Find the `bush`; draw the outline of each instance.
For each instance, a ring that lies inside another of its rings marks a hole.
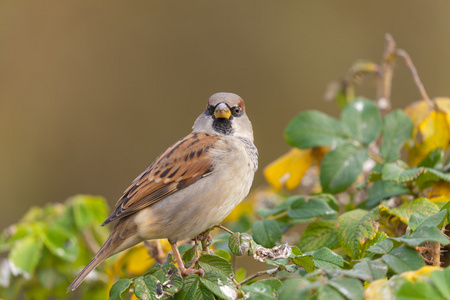
[[[144,243],[110,259],[82,284],[78,292],[86,299],[103,298],[122,299],[132,296],[142,299],[242,299],[381,299],[427,299],[450,298],[450,270],[448,260],[441,248],[450,244],[444,230],[449,223],[450,177],[447,151],[450,141],[450,98],[429,98],[407,53],[397,47],[391,37],[387,35],[387,44],[382,63],[357,62],[341,80],[331,84],[327,96],[335,99],[342,110],[339,120],[317,111],[302,112],[290,122],[285,131],[286,141],[295,148],[265,168],[264,173],[272,188],[256,191],[229,216],[226,231],[214,236],[210,250],[202,243],[199,250],[191,243],[179,246],[186,267],[192,264],[205,271],[205,276],[192,275],[181,277],[165,242]],[[65,203],[31,209],[21,222],[8,228],[2,235],[1,250],[9,256],[2,261],[1,283],[3,296],[11,300],[22,295],[30,299],[64,298],[67,287],[79,269],[87,263],[109,232],[99,226],[107,214],[105,201],[97,197],[78,196]],[[405,59],[424,100],[413,103],[403,110],[391,110],[390,90],[394,64],[401,58]],[[355,88],[364,75],[375,75],[378,83],[376,101],[355,95]],[[267,269],[246,277],[246,270],[233,268],[233,257],[246,255],[267,265]],[[293,240],[291,233],[298,228],[297,224],[307,224],[300,237]],[[304,195],[286,191],[295,189],[305,190]],[[119,277],[125,277],[112,284]]]

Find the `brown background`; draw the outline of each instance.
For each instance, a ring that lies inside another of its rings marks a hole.
[[[362,58],[379,61],[384,45],[383,35],[388,31],[412,56],[430,96],[450,96],[449,78],[450,62],[450,1],[383,0],[379,1],[157,1],[15,1],[1,0],[0,5],[0,194],[1,208],[0,229],[17,220],[32,205],[61,201],[80,192],[105,196],[112,205],[131,181],[166,147],[189,132],[194,120],[203,109],[209,96],[216,91],[231,91],[243,96],[254,127],[256,143],[260,151],[260,170],[257,175],[256,185],[263,185],[262,168],[288,149],[283,140],[282,132],[288,121],[303,109],[319,109],[337,117],[338,111],[335,104],[323,102],[323,92],[328,82],[342,75],[355,60]],[[405,67],[400,63],[394,79],[393,100],[396,108],[420,98]]]

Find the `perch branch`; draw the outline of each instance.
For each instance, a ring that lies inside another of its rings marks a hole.
[[[233,234],[235,233],[222,225],[216,225],[213,227],[218,228],[219,228],[231,234]]]

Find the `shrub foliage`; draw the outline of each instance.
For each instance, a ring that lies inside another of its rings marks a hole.
[[[342,110],[338,120],[319,111],[305,111],[296,116],[285,129],[284,136],[293,149],[266,167],[264,173],[271,187],[255,192],[228,217],[225,231],[214,230],[212,245],[188,242],[179,246],[186,267],[193,264],[205,272],[205,276],[191,275],[182,279],[166,242],[162,241],[144,243],[110,259],[93,273],[76,293],[85,299],[103,298],[118,299],[132,298],[147,299],[377,299],[450,299],[450,275],[449,260],[442,248],[450,244],[445,231],[450,221],[450,177],[447,151],[450,141],[450,98],[429,98],[407,53],[398,47],[388,35],[386,49],[381,64],[362,61],[355,63],[342,79],[330,85],[327,96],[334,99]],[[99,226],[107,215],[107,207],[102,197],[76,196],[65,203],[30,209],[20,222],[9,227],[0,238],[0,250],[6,255],[1,264],[0,285],[3,296],[9,300],[24,296],[29,299],[65,298],[67,286],[81,267],[85,265],[108,235],[108,230]],[[390,88],[394,66],[399,59],[404,59],[423,98],[403,109],[391,110]],[[356,94],[357,86],[365,75],[377,78],[377,94],[374,101]],[[236,267],[234,256],[249,256],[267,266],[265,270],[248,275],[244,269]],[[304,229],[298,238],[292,237],[301,225]]]

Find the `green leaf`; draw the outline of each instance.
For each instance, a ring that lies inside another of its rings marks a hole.
[[[375,280],[380,279],[386,277],[387,272],[388,268],[386,264],[381,261],[374,260],[372,261],[363,261],[354,265],[352,271],[360,276],[364,276],[364,280],[369,282]]]
[[[235,299],[237,295],[236,288],[232,282],[228,279],[224,282],[222,276],[217,276],[213,273],[208,273],[210,274],[206,274],[204,278],[200,278],[201,284],[210,290],[210,291],[220,299],[228,300],[229,299]]]
[[[228,261],[221,257],[216,255],[206,254],[203,255],[199,257],[199,264],[200,266],[206,273],[211,272],[224,276],[227,278],[231,275],[233,271],[232,266]]]
[[[382,121],[380,113],[375,103],[372,101],[362,98],[358,98],[344,106],[341,116],[342,122],[346,125],[352,137],[364,145],[367,145],[376,139],[382,128]]]
[[[231,235],[228,242],[228,246],[230,250],[233,254],[241,256],[247,253],[252,252],[251,245],[252,240],[253,240],[252,236],[246,233],[235,232],[235,233]]]
[[[450,278],[450,268],[447,268],[443,270],[436,270],[431,273],[431,278],[433,283],[439,291],[443,298],[446,299],[450,299],[450,284],[449,286]]]
[[[342,294],[346,299],[350,299],[355,300],[364,299],[364,289],[362,283],[357,279],[345,277],[340,277],[342,278],[337,278],[330,280],[328,284],[334,288]]]
[[[163,295],[163,288],[161,282],[152,275],[148,275],[144,277],[143,276],[139,277],[134,280],[134,292],[136,296],[140,299],[145,300],[155,300],[160,299]]]
[[[281,242],[281,230],[279,224],[274,220],[269,219],[269,220],[258,221],[254,222],[252,229],[255,242],[267,248],[271,248],[275,246]]]
[[[168,292],[169,293],[174,294],[180,291],[180,290],[183,286],[183,280],[181,276],[176,267],[172,265],[171,267],[167,269],[165,277],[166,281],[162,281],[164,290]],[[168,281],[167,279],[168,276]]]
[[[298,148],[308,148],[320,146],[330,146],[342,143],[348,140],[350,136],[347,128],[339,121],[323,113],[316,111],[307,111],[300,114],[291,121],[286,128],[284,134],[286,140],[289,144]]]
[[[314,252],[313,251],[314,264],[316,268],[326,268],[331,269],[342,268],[344,265],[344,259],[339,255],[327,248],[322,248],[318,250]]]
[[[442,210],[437,213],[433,215],[426,217],[416,216],[418,215],[412,214],[411,216],[408,224],[410,228],[414,231],[418,229],[419,227],[423,225],[430,226],[434,226],[436,227],[441,224],[445,217],[447,213],[447,211],[446,210]]]
[[[108,207],[104,198],[100,197],[96,197],[83,195],[79,195],[72,198],[71,200],[73,203],[73,210],[75,222],[79,229],[83,229],[91,224],[101,224],[107,216],[108,211]]]
[[[379,225],[376,221],[377,217],[376,212],[372,211],[369,212],[361,209],[357,209],[345,213],[338,217],[337,230],[338,239],[344,251],[351,257],[355,259],[361,258],[363,255],[368,242],[376,237]]]
[[[337,147],[326,154],[322,160],[320,174],[320,181],[324,192],[335,193],[342,192],[353,183],[362,171],[362,165],[368,158],[368,153],[367,149],[361,148],[349,143],[347,143]]]
[[[438,229],[434,226],[430,226],[424,225],[419,228],[413,233],[410,235],[408,233],[401,237],[391,239],[401,242],[403,242],[412,247],[418,246],[428,241],[437,242],[445,246],[449,244],[450,240]]]
[[[383,143],[380,148],[380,153],[383,158],[388,162],[390,162],[400,158],[400,149],[405,142],[411,137],[413,130],[413,125],[411,121],[407,115],[403,111],[399,110],[395,110],[388,114],[384,119],[383,129],[382,133],[383,137]]]
[[[29,236],[24,238],[17,241],[14,245],[9,254],[9,258],[12,264],[13,264],[12,271],[14,275],[23,274],[25,278],[30,279],[33,274],[37,266],[42,255],[42,251],[43,245],[40,240],[33,236]]]
[[[340,206],[339,202],[338,201],[334,195],[330,194],[323,193],[313,196],[313,198],[315,198],[320,199],[325,201],[331,208],[337,212],[339,212]]]
[[[398,300],[413,300],[411,299],[417,300],[422,299],[426,300],[435,299],[441,299],[439,294],[428,282],[424,282],[420,281],[412,282],[407,281],[401,286],[396,295],[395,299]]]
[[[214,252],[214,254],[223,258],[227,260],[228,261],[232,260],[231,259],[231,255],[228,251],[221,249],[215,249]]]
[[[425,182],[443,180],[447,182],[450,182],[450,174],[441,172],[441,171],[435,169],[429,168],[423,168],[423,171],[419,176],[416,181],[419,185]]]
[[[185,266],[186,268],[186,265],[190,265],[190,263],[193,259],[195,256],[195,247],[191,246],[190,248],[183,253],[182,259]]]
[[[408,224],[411,216],[413,214],[420,217],[427,217],[439,212],[439,207],[426,198],[419,198],[409,202],[408,202],[396,208],[390,209],[389,213],[399,218],[404,224]]]
[[[442,169],[443,165],[444,155],[444,151],[442,148],[438,148],[428,154],[418,165],[418,167],[425,167],[437,169]]]
[[[322,216],[333,215],[337,213],[337,211],[331,208],[328,204],[327,199],[317,198],[312,198],[306,201],[304,197],[298,197],[298,199],[293,202],[287,212],[288,216],[294,219],[307,219]]]
[[[266,294],[260,293],[249,293],[248,296],[247,300],[275,300],[279,299],[277,297]]]
[[[303,233],[298,244],[298,245],[302,250],[304,252],[313,251],[325,247],[332,249],[339,248],[339,242],[337,236],[337,232],[335,227],[336,219],[327,220],[321,219],[309,224]]]
[[[132,283],[132,280],[127,278],[122,278],[115,282],[111,288],[109,294],[109,300],[122,300],[126,298],[127,296]]]
[[[65,260],[70,262],[74,262],[77,258],[80,250],[79,244],[77,238],[69,232],[64,228],[54,223],[50,227],[46,232],[41,232],[40,235],[43,240],[46,247],[55,255]]]
[[[314,271],[314,265],[313,256],[311,255],[300,255],[302,256],[297,256],[291,260],[295,263],[295,264],[304,268],[307,273]]]
[[[215,298],[214,294],[203,284],[202,284],[198,275],[188,275],[184,280],[183,288],[180,292],[175,295],[175,299],[180,300],[189,300],[193,299],[204,300],[214,300]]]
[[[386,239],[370,247],[367,251],[375,254],[385,254],[390,252],[394,247],[392,240],[388,239]]]
[[[323,285],[319,287],[317,294],[317,299],[320,300],[344,300],[348,299],[346,298],[334,288],[329,285]]]
[[[243,268],[239,268],[234,274],[235,280],[239,283],[245,279],[246,277],[246,270]]]
[[[395,182],[389,181],[376,181],[368,190],[368,198],[365,202],[360,205],[361,208],[371,209],[377,206],[380,202],[382,200],[390,198],[396,196],[410,193],[409,189],[404,186],[403,184],[399,184]]]
[[[403,246],[393,250],[388,254],[382,256],[383,261],[397,274],[402,273],[408,271],[416,270],[424,266],[425,264],[420,254],[414,249],[407,246]]]
[[[389,163],[385,164],[382,170],[382,179],[385,181],[395,181],[398,183],[408,182],[414,180],[423,172],[423,168],[414,168],[408,169],[407,165],[400,161],[393,163]]]
[[[292,252],[291,257],[302,255],[303,255],[303,253],[298,247],[294,246],[292,246],[291,249]]]
[[[318,283],[312,284],[307,280],[303,278],[291,278],[293,279],[288,279],[284,281],[282,286],[279,291],[279,300],[305,299],[309,299],[312,295],[315,289],[316,289],[320,286]]]
[[[268,278],[270,279],[266,279],[258,281],[250,285],[246,285],[242,286],[242,290],[246,292],[251,293],[250,295],[256,297],[253,299],[277,299],[273,297],[277,295],[277,292],[282,285],[282,283],[279,279],[273,278]],[[270,296],[268,297],[265,296]]]
[[[279,214],[287,210],[288,209],[288,205],[287,202],[285,202],[278,204],[276,207],[271,209],[267,208],[262,208],[258,210],[258,215],[262,217],[262,218],[266,218],[270,216],[274,216]]]
[[[387,239],[388,237],[388,236],[385,232],[379,231],[378,231],[374,239],[370,240],[366,245],[366,249]]]

